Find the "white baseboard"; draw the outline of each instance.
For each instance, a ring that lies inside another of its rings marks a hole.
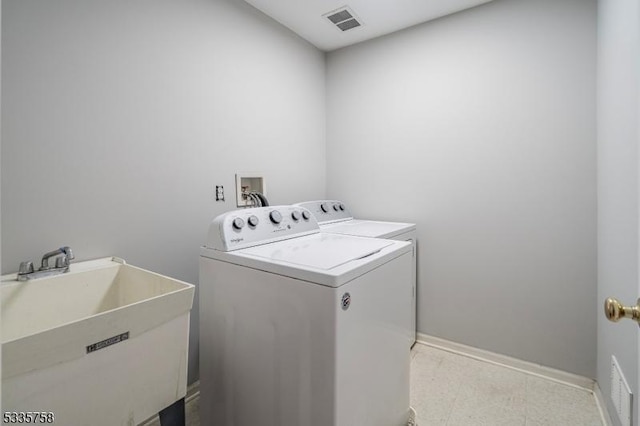
[[[417,333],[417,342],[440,349],[482,361],[506,367],[525,373],[545,378],[556,382],[583,389],[593,392],[595,381],[592,379],[571,373],[500,354],[435,337],[425,334]]]
[[[188,386],[187,391],[185,398],[185,403],[187,403],[198,397],[199,397],[199,384],[200,386],[199,380],[195,381],[195,382]]]
[[[597,382],[594,385],[594,394],[603,425],[606,426],[613,426],[613,422],[611,420],[610,414],[609,414],[605,400],[600,388]]]

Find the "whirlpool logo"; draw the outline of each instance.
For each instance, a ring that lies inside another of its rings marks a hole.
[[[230,240],[231,243],[239,243],[243,241],[245,239],[243,238],[235,238]]]
[[[350,307],[351,301],[351,295],[347,292],[345,293],[344,293],[341,300],[341,304],[342,310],[346,310],[345,311]]]

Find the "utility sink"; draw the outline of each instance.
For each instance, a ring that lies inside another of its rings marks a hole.
[[[74,425],[136,425],[185,396],[186,386],[189,316],[194,294],[193,285],[132,266],[117,257],[71,264],[69,273],[25,281],[16,281],[16,274],[3,276],[0,287],[2,358],[2,411],[28,411],[53,412],[57,424]]]

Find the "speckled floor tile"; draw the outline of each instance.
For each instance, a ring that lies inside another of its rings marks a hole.
[[[465,366],[469,363],[469,359],[461,357],[452,357],[449,353],[441,351],[435,351],[428,347],[416,344],[414,348],[415,355],[411,365],[411,404],[417,412],[417,424],[423,426],[440,426],[445,424],[451,413],[457,395],[462,384]],[[429,413],[428,417],[423,416],[419,413]]]
[[[593,393],[584,389],[560,383],[490,363],[480,361],[424,345],[416,344],[411,366],[411,404],[416,409],[418,426],[461,426],[603,426]],[[456,370],[452,371],[452,364]]]
[[[602,426],[599,412],[595,403],[594,397],[591,392],[585,390],[530,375],[527,379],[527,426],[537,425],[560,426],[564,425],[597,426]]]

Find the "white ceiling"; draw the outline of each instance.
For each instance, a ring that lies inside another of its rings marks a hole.
[[[245,0],[245,1],[292,30],[322,50],[329,51],[383,35],[443,16],[485,3],[492,0]],[[343,32],[322,15],[347,5],[354,13],[362,26]]]

